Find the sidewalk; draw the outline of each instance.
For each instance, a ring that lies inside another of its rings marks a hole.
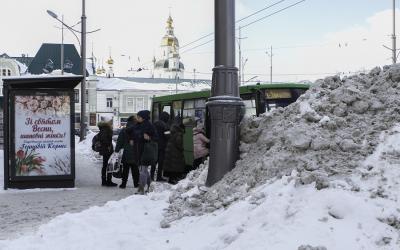
[[[66,213],[74,213],[79,212],[93,206],[101,206],[112,200],[119,200],[131,195],[134,193],[131,179],[129,179],[129,188],[122,190],[117,187],[102,187],[100,174],[101,162],[94,162],[90,160],[85,156],[76,151],[76,188],[59,190],[55,189],[47,190],[43,189],[31,190],[11,190],[3,191],[3,165],[1,161],[0,165],[1,179],[0,188],[0,240],[11,238],[16,238],[22,234],[36,230],[38,226],[47,222],[59,215]],[[120,184],[120,180],[113,179],[116,183]]]

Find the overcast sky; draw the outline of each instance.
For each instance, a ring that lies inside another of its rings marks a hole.
[[[245,68],[245,80],[255,76],[260,80],[269,80],[270,60],[265,52],[267,47],[273,46],[273,81],[288,81],[311,80],[339,72],[357,71],[391,63],[389,51],[381,45],[391,46],[390,36],[392,32],[392,0],[306,0],[300,4],[276,14],[243,29],[242,36],[247,38],[242,40],[243,57],[248,59]],[[120,76],[132,75],[128,68],[147,66],[154,56],[158,57],[161,38],[165,33],[166,20],[170,11],[174,20],[175,32],[181,46],[189,43],[213,31],[213,0],[86,0],[88,30],[102,28],[99,32],[88,35],[88,56],[92,50],[100,63],[108,57],[110,49],[115,62],[115,73]],[[0,41],[0,53],[6,53],[12,56],[17,56],[23,53],[34,56],[42,43],[61,43],[61,31],[55,27],[58,23],[46,13],[47,9],[64,16],[65,22],[71,25],[79,21],[81,14],[81,0],[1,0],[1,13],[0,18],[2,34]],[[196,78],[210,78],[214,60],[213,46],[212,42],[192,50],[191,48],[211,40],[212,36],[182,49],[182,60],[186,67],[185,78],[193,78],[193,68],[198,72]],[[237,11],[236,16],[237,20],[279,1],[251,0],[236,0]],[[300,0],[285,0],[273,7],[237,24],[242,26],[295,3]],[[74,43],[79,47],[74,36],[66,31],[64,43]]]

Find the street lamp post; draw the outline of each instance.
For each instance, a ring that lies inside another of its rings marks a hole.
[[[61,53],[61,73],[63,76],[64,72],[64,25],[61,25],[62,35]],[[64,22],[64,15],[62,15],[62,22]]]
[[[210,113],[211,123],[210,158],[207,180],[205,185],[210,186],[217,182],[228,172],[233,169],[239,153],[239,123],[242,116],[242,112],[244,105],[239,96],[238,75],[238,69],[235,65],[235,0],[214,0],[215,8],[215,65],[213,72],[211,94],[207,106]]]
[[[47,9],[47,13],[58,21],[64,26],[70,30],[77,39],[81,49],[81,63],[82,67],[81,70],[83,78],[81,84],[81,108],[80,131],[80,141],[84,140],[85,136],[86,127],[85,123],[86,117],[86,98],[87,100],[86,91],[86,34],[93,33],[99,31],[100,29],[93,30],[88,32],[86,30],[86,20],[87,18],[85,14],[85,0],[82,0],[82,4],[81,27],[81,31],[76,30],[72,27],[64,23],[64,21],[59,19],[57,15],[53,12]],[[80,42],[78,36],[74,33],[81,33],[81,39]]]
[[[83,78],[81,84],[81,110],[80,129],[80,141],[83,141],[85,139],[86,131],[85,121],[86,115],[86,25],[85,4],[85,0],[82,0],[82,6],[81,27],[81,50],[82,70],[82,74]]]

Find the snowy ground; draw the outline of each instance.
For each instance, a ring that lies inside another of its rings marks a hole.
[[[400,215],[398,197],[400,174],[400,160],[393,154],[400,151],[400,128],[396,127],[382,134],[380,144],[375,152],[364,163],[365,168],[360,168],[356,174],[352,174],[347,182],[338,180],[332,188],[317,190],[313,184],[296,186],[295,173],[277,180],[272,180],[254,190],[248,198],[239,201],[226,208],[198,217],[187,217],[171,223],[170,227],[164,229],[159,226],[171,192],[164,187],[158,186],[159,192],[153,192],[146,196],[134,195],[117,202],[108,202],[104,207],[93,207],[80,213],[68,213],[57,217],[33,232],[17,239],[0,241],[0,249],[152,249],[270,249],[274,250],[319,249],[340,250],[344,249],[361,250],[385,249],[389,250],[400,249],[399,237]],[[378,182],[381,188],[374,197],[370,191],[376,188]],[[75,191],[54,192],[61,196]],[[193,195],[197,190],[193,190],[186,195]],[[179,185],[187,185],[186,180]],[[374,166],[373,171],[367,166]],[[312,246],[316,248],[299,248]],[[354,185],[349,185],[350,180]]]
[[[3,191],[3,161],[1,156],[0,172],[0,240],[8,238],[15,238],[24,233],[35,231],[39,225],[46,223],[57,216],[66,213],[74,213],[82,211],[90,207],[104,205],[107,201],[119,200],[133,194],[133,187],[122,191],[118,188],[108,188],[100,186],[101,180],[100,174],[101,162],[95,159],[90,151],[90,146],[77,144],[76,158],[76,188],[72,189],[64,189],[60,190],[54,189],[47,190],[43,189],[27,190],[11,190]],[[3,156],[3,150],[0,155]]]

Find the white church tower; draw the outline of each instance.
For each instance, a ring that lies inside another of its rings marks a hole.
[[[108,78],[112,78],[114,77],[114,73],[113,69],[114,61],[111,56],[111,52],[110,55],[109,59],[105,62],[107,63],[107,68],[106,77]]]
[[[162,38],[161,45],[161,53],[160,60],[154,60],[154,77],[159,78],[182,79],[184,76],[184,64],[180,61],[179,48],[179,43],[177,39],[174,34],[173,20],[170,14],[167,22],[166,31],[166,35]]]

